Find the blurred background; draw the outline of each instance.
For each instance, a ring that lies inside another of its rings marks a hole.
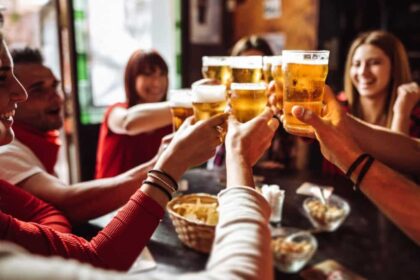
[[[330,49],[329,71],[327,82],[336,92],[343,89],[343,73],[345,57],[350,43],[360,32],[375,29],[388,30],[400,38],[408,51],[413,78],[420,83],[420,0],[360,0],[346,1],[324,0],[126,0],[103,1],[99,0],[3,0],[5,20],[4,31],[7,42],[11,48],[26,46],[41,48],[47,64],[61,80],[65,99],[65,121],[63,141],[66,145],[62,157],[64,172],[70,182],[92,179],[95,165],[96,148],[99,128],[106,107],[124,99],[123,80],[124,67],[131,53],[138,48],[158,50],[169,65],[170,75],[170,88],[181,88],[190,87],[191,83],[201,77],[201,56],[206,55],[228,55],[235,42],[243,36],[257,34],[266,38],[277,55],[284,49]]]

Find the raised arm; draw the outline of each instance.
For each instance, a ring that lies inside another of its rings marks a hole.
[[[105,268],[121,270],[127,270],[147,243],[163,216],[165,207],[171,194],[166,192],[172,182],[166,178],[173,178],[176,182],[188,168],[204,162],[214,155],[215,149],[220,143],[220,132],[215,128],[223,124],[226,118],[224,114],[212,118],[206,121],[201,121],[191,126],[191,117],[175,136],[154,167],[155,172],[166,174],[162,177],[149,173],[146,180],[142,184],[138,183],[139,188],[109,224],[90,241],[71,234],[63,234],[47,226],[21,221],[0,211],[0,239],[12,241],[35,253],[45,255],[56,255],[71,258]]]
[[[420,245],[420,202],[420,188],[399,174],[380,162],[380,160],[375,160],[362,181],[359,189],[393,222],[415,242]],[[364,133],[357,130],[352,130],[347,126],[343,125],[339,118],[343,115],[338,112],[329,115],[338,117],[336,119],[327,117],[320,118],[310,111],[306,110],[302,107],[294,106],[293,113],[298,119],[311,125],[314,127],[316,136],[320,143],[322,153],[327,159],[340,168],[343,172],[347,172],[349,168],[358,156],[364,151],[371,152],[371,150],[363,150],[353,138],[360,140],[358,133]],[[376,137],[376,143],[381,143],[389,141],[389,134],[385,134],[381,139],[380,134],[371,133],[372,140]],[[351,180],[355,183],[360,174],[362,164],[352,173]],[[399,146],[397,145],[399,153],[403,157]],[[395,165],[396,160],[392,161]]]
[[[171,114],[169,104],[169,102],[156,102],[154,103],[149,103],[139,104],[127,109],[126,108],[118,107],[113,108],[109,116],[107,124],[111,131],[118,134],[134,135],[145,132],[154,130],[162,127],[171,124]]]
[[[327,86],[325,91],[324,100],[325,105],[323,119],[340,129],[348,131],[351,136],[362,150],[371,154],[376,158],[392,168],[404,173],[410,174],[415,176],[420,174],[420,139],[412,138],[406,135],[392,131],[386,128],[369,124],[360,120],[357,118],[345,113],[342,109],[340,105],[336,100],[334,94],[331,89]],[[297,135],[315,138],[314,134],[310,135],[306,134],[304,135]]]
[[[397,96],[393,108],[393,117],[391,125],[391,130],[405,134],[409,136],[410,128],[410,117],[413,109],[420,100],[420,88],[416,82],[410,82],[412,83],[403,84],[398,87],[397,92]]]

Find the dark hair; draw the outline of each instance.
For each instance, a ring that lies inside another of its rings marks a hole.
[[[143,75],[147,76],[151,75],[159,69],[164,75],[168,75],[168,67],[166,63],[159,53],[155,51],[148,52],[141,50],[137,50],[130,57],[125,69],[124,81],[125,85],[126,100],[129,108],[137,104],[142,102],[139,97],[136,91],[136,79],[139,75]]]
[[[248,37],[244,37],[241,39],[233,46],[231,54],[233,56],[239,56],[244,52],[248,50],[254,49],[259,51],[263,53],[263,55],[268,56],[272,56],[273,52],[271,48],[265,39],[259,36],[255,35],[252,35]]]
[[[35,49],[28,47],[24,47],[26,48],[15,49],[11,50],[11,54],[14,64],[20,64],[18,63],[24,64],[26,63],[43,64],[43,57],[39,49]]]

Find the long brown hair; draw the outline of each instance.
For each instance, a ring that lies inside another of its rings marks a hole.
[[[127,63],[125,70],[124,79],[125,87],[126,101],[129,108],[137,104],[144,102],[138,95],[136,91],[136,79],[139,75],[143,75],[147,76],[151,75],[159,69],[163,75],[168,75],[168,67],[166,63],[159,53],[155,51],[149,51],[137,50],[132,54]],[[163,101],[166,97],[166,93],[162,100]],[[167,87],[164,91],[167,92]]]
[[[402,43],[397,37],[390,33],[383,31],[371,31],[360,34],[353,42],[348,53],[345,67],[344,82],[344,88],[349,104],[351,113],[360,119],[360,105],[359,94],[353,84],[350,75],[350,69],[352,65],[352,60],[355,52],[358,47],[364,44],[369,44],[379,48],[389,57],[391,64],[390,80],[388,86],[388,90],[385,107],[386,121],[386,126],[390,127],[393,115],[393,107],[397,94],[397,89],[400,85],[411,81],[411,73],[407,53]]]

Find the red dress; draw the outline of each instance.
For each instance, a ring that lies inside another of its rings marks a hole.
[[[162,138],[166,135],[172,133],[172,126],[167,126],[156,130],[152,132],[138,134],[133,136],[113,133],[107,125],[109,116],[112,110],[117,107],[127,108],[127,104],[123,103],[117,103],[107,109],[104,119],[100,129],[96,162],[96,171],[95,178],[101,178],[112,177],[120,174],[142,163],[146,162],[154,157],[158,151]]]
[[[33,253],[48,256],[56,255],[66,258],[71,258],[103,268],[121,270],[128,270],[148,241],[164,215],[164,210],[158,203],[139,190],[132,196],[128,202],[111,222],[90,241],[69,233],[71,228],[69,222],[60,212],[50,205],[28,193],[0,179],[0,239],[16,243]]]

